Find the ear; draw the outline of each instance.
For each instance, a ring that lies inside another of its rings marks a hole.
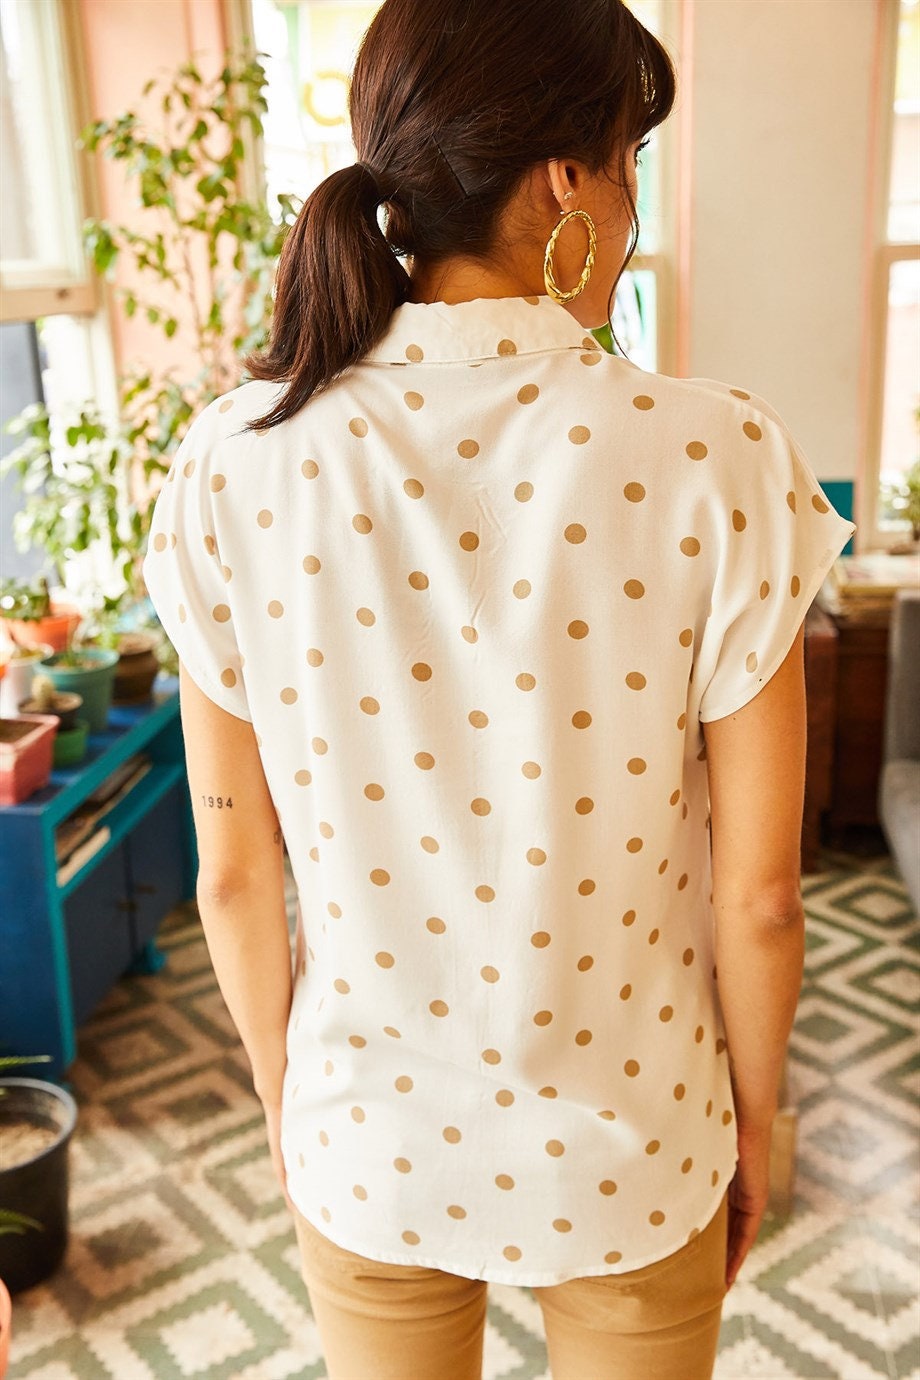
[[[546,164],[547,178],[551,193],[561,211],[567,211],[577,204],[577,197],[580,184],[580,169],[572,162],[556,159],[549,159]]]

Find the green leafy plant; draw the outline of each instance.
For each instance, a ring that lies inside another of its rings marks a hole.
[[[0,1208],[0,1235],[9,1234],[24,1234],[29,1229],[45,1230],[44,1224],[29,1216],[11,1209]],[[0,1056],[0,1077],[6,1069],[20,1065],[51,1061],[51,1055],[39,1056]],[[6,1096],[6,1090],[0,1082],[0,1097]]]
[[[13,578],[0,578],[0,617],[25,621],[37,621],[49,615],[51,610],[51,599],[46,577],[39,576],[32,580],[21,580]]]
[[[66,579],[67,558],[104,539],[115,561],[115,571],[123,580],[125,593],[134,598],[137,593],[144,520],[125,483],[128,442],[120,428],[110,426],[91,402],[63,417],[59,435],[54,436],[49,412],[43,403],[35,403],[9,422],[7,431],[24,439],[0,463],[0,474],[13,473],[27,500],[13,517],[13,536],[19,550],[40,549],[61,584]]]
[[[920,460],[918,460],[907,473],[905,484],[907,492],[907,502],[905,508],[905,514],[912,527],[913,539],[920,542]]]
[[[884,482],[880,484],[881,513],[883,518],[905,520],[911,525],[911,538],[914,543],[920,542],[920,458],[919,456],[901,480]],[[913,409],[915,422],[920,429],[920,404]]]
[[[212,398],[241,382],[241,356],[265,344],[275,267],[286,234],[298,211],[292,197],[280,197],[278,218],[273,218],[265,202],[248,200],[240,194],[247,135],[261,135],[267,76],[257,57],[230,58],[214,79],[206,79],[194,63],[184,63],[168,81],[148,81],[142,94],[155,97],[161,125],[155,131],[132,110],[110,121],[95,121],[83,135],[81,145],[119,163],[149,216],[149,230],[92,219],[85,225],[85,244],[98,273],[111,278],[119,261],[127,259],[133,268],[132,286],[117,289],[126,317],[142,314],[170,340],[179,333],[200,365],[196,375],[178,378],[171,369],[158,376],[143,369],[132,374],[121,397],[130,443],[148,478],[174,450],[191,416]]]
[[[18,549],[41,548],[62,584],[67,585],[69,557],[101,544],[111,555],[114,583],[88,600],[97,640],[112,646],[118,624],[133,610],[132,626],[150,626],[154,621],[143,584],[142,568],[156,491],[193,416],[213,398],[242,382],[242,356],[266,343],[274,273],[283,240],[299,209],[290,197],[280,197],[277,217],[263,200],[247,200],[240,192],[247,136],[261,134],[266,73],[256,56],[227,59],[218,76],[207,80],[194,63],[184,63],[173,75],[146,83],[143,93],[158,125],[131,109],[114,119],[93,121],[81,138],[82,147],[119,163],[143,210],[132,226],[94,219],[84,224],[85,247],[98,273],[111,279],[120,261],[131,265],[131,286],[114,289],[126,317],[142,316],[199,363],[194,371],[132,369],[122,383],[119,418],[108,419],[91,400],[54,422],[42,403],[26,409],[7,426],[23,440],[0,464],[0,474],[13,473],[26,501],[13,520]],[[176,669],[175,654],[164,637],[159,656],[166,669]]]

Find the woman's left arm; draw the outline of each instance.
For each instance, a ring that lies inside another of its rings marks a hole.
[[[222,709],[204,694],[180,661],[180,705],[188,775],[199,854],[196,898],[209,953],[222,995],[250,1060],[255,1090],[271,1123],[280,1106],[286,1059],[286,1032],[292,997],[291,958],[285,902],[282,834],[261,762],[252,724]]]

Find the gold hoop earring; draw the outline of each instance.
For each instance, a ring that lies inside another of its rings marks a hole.
[[[544,281],[547,292],[557,303],[564,304],[574,300],[586,287],[595,263],[596,253],[596,227],[590,215],[582,210],[575,209],[567,212],[560,212],[561,218],[554,228],[546,246],[544,261]],[[586,222],[589,239],[588,253],[580,279],[573,289],[563,292],[558,286],[555,275],[553,257],[557,239],[564,226],[570,221],[577,218],[582,219]]]

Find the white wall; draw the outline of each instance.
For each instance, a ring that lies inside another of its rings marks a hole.
[[[690,254],[688,345],[681,372],[747,386],[770,402],[786,421],[820,478],[853,479],[859,472],[864,416],[864,335],[869,325],[866,299],[867,196],[869,191],[877,0],[691,0],[693,56],[692,87],[682,98],[691,102],[691,169]]]

